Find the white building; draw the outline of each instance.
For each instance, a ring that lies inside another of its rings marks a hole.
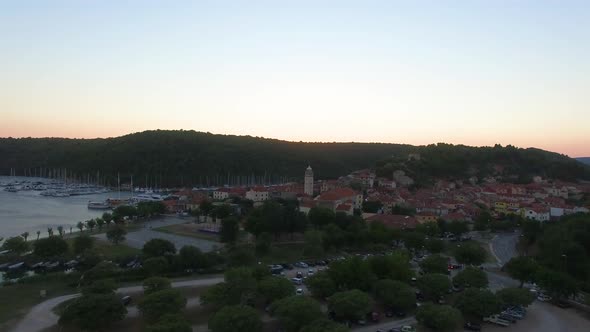
[[[221,188],[219,189],[214,191],[213,194],[213,198],[216,200],[224,200],[228,198],[229,196],[229,189],[225,188]]]
[[[313,185],[314,181],[313,178],[313,174],[312,167],[308,166],[305,172],[304,181],[304,192],[306,195],[313,196]]]
[[[253,201],[254,202],[260,202],[265,201],[269,199],[269,193],[267,189],[265,188],[253,188],[246,192],[245,197],[245,198]]]

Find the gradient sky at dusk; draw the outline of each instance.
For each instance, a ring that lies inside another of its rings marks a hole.
[[[189,129],[227,134],[244,134],[300,141],[371,141],[420,144],[443,142],[477,145],[510,144],[522,147],[534,146],[575,156],[590,156],[590,1],[342,1],[120,1],[4,1],[0,0],[0,137],[21,136],[109,137],[150,129]]]

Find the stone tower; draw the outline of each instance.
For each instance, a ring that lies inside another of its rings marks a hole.
[[[304,193],[308,195],[313,196],[313,184],[314,182],[313,177],[313,173],[312,169],[309,165],[305,171],[304,182]]]

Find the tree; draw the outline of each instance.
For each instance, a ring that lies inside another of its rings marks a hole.
[[[520,256],[512,258],[504,265],[504,269],[511,277],[520,281],[520,287],[522,288],[525,282],[531,281],[534,277],[539,269],[539,266],[536,261],[529,257]]]
[[[327,271],[331,279],[332,279],[338,290],[342,290],[358,289],[366,291],[371,290],[373,285],[377,278],[371,270],[371,268],[368,262],[357,257],[354,257],[343,260],[335,261],[330,264],[330,268]]]
[[[73,250],[75,254],[80,254],[92,249],[94,245],[94,238],[90,236],[86,235],[81,235],[79,236],[74,238],[73,243]]]
[[[83,222],[79,221],[76,225],[76,227],[80,230],[78,231],[82,232],[84,228],[85,227]]]
[[[36,233],[37,237],[37,241],[39,238],[41,233],[42,232],[38,230]]]
[[[154,257],[172,255],[176,254],[176,249],[173,243],[167,240],[156,238],[152,239],[145,243],[142,249],[144,256],[149,257]]]
[[[49,237],[53,236],[53,229],[52,227],[48,227],[47,229],[48,235]]]
[[[337,292],[336,285],[330,277],[327,271],[321,271],[305,279],[305,283],[308,288],[314,296],[322,299],[330,296]]]
[[[121,226],[117,226],[110,229],[106,232],[106,236],[109,241],[116,245],[117,244],[125,240],[125,237],[127,233],[125,229]]]
[[[258,312],[252,307],[241,305],[236,305],[234,306],[227,306],[213,314],[209,321],[208,327],[213,332],[224,332],[247,331],[257,332],[258,331],[262,331],[263,325]]]
[[[214,207],[212,203],[211,202],[207,200],[203,200],[200,204],[199,206],[199,210],[206,216],[209,216]]]
[[[419,250],[423,248],[425,244],[425,235],[422,233],[414,231],[406,231],[403,235],[403,240],[406,248],[408,249]]]
[[[524,288],[504,288],[496,292],[496,294],[501,301],[505,305],[511,305],[509,306],[518,305],[525,307],[529,305],[534,301],[535,297],[533,293],[529,290]]]
[[[179,314],[168,314],[164,315],[154,324],[147,327],[147,332],[192,332],[192,328],[190,323],[183,315],[178,313]]]
[[[21,235],[23,238],[25,242],[26,242],[29,235],[29,233],[27,232],[22,233]]]
[[[94,228],[96,225],[96,221],[93,219],[91,219],[86,221],[87,228],[92,232]]]
[[[423,292],[429,297],[436,300],[448,292],[451,287],[451,283],[449,279],[446,275],[440,274],[424,274],[418,281],[418,288]]]
[[[117,266],[111,262],[102,261],[97,264],[89,270],[85,272],[81,280],[84,285],[88,285],[97,280],[108,278],[115,276],[119,270]]]
[[[439,228],[437,223],[435,222],[425,222],[427,223],[420,224],[416,226],[415,231],[422,233],[427,236],[432,237],[436,237],[440,235],[440,228]]]
[[[369,258],[368,261],[372,272],[376,275],[378,279],[392,279],[405,282],[409,282],[414,275],[414,274],[409,263],[409,256],[405,253],[399,250],[384,256],[374,256]]]
[[[85,295],[110,294],[114,294],[117,287],[116,282],[112,279],[103,279],[97,280],[92,282],[91,284],[86,286],[82,288],[82,294]]]
[[[439,273],[443,274],[447,272],[448,268],[448,258],[441,256],[442,255],[435,254],[425,258],[420,262],[420,266],[423,271],[427,273]]]
[[[435,238],[431,238],[427,240],[425,246],[428,251],[434,254],[435,253],[439,253],[445,250],[445,242],[442,240]]]
[[[103,219],[108,226],[111,223],[112,219],[112,214],[108,212],[104,212],[102,216],[102,221]]]
[[[339,292],[334,294],[328,298],[328,307],[334,312],[336,317],[341,319],[356,320],[362,319],[370,311],[371,305],[371,300],[368,294],[359,290],[354,289],[349,291]]]
[[[570,276],[564,273],[552,270],[545,268],[541,268],[536,274],[536,279],[541,287],[554,298],[566,298],[574,294],[578,291],[578,287],[576,281]]]
[[[221,242],[228,243],[234,243],[237,241],[239,233],[239,220],[235,217],[227,217],[222,220],[221,225],[220,236]]]
[[[63,238],[64,234],[65,234],[64,227],[60,225],[60,226],[57,227],[58,232],[59,236]]]
[[[330,209],[318,207],[314,207],[310,209],[308,214],[308,218],[311,224],[317,227],[322,227],[329,224],[334,222],[335,216],[334,212]]]
[[[263,232],[256,237],[256,245],[255,249],[257,254],[260,255],[264,255],[269,253],[271,249],[272,238],[271,234],[267,232]]]
[[[383,204],[379,201],[364,201],[362,205],[362,211],[368,213],[376,213],[382,208]]]
[[[285,328],[287,332],[298,332],[303,326],[320,318],[324,315],[321,310],[318,302],[306,296],[291,296],[275,302],[271,305],[270,312],[277,316],[283,328]]]
[[[314,321],[309,324],[305,325],[299,332],[346,332],[351,331],[345,326],[337,323],[331,320],[325,318],[321,318]]]
[[[309,257],[320,257],[324,254],[322,240],[322,232],[315,230],[310,230],[305,233],[305,243],[303,252],[304,256]]]
[[[448,305],[436,305],[428,303],[418,308],[416,316],[416,320],[421,324],[436,331],[446,332],[458,330],[462,325],[463,319],[460,311]]]
[[[384,279],[376,282],[374,289],[374,295],[376,300],[388,307],[398,310],[408,310],[414,307],[416,298],[415,297],[415,292],[411,287],[404,283],[396,280]]]
[[[121,320],[127,315],[127,310],[117,296],[113,294],[99,294],[97,295],[82,296],[76,299],[65,308],[59,319],[59,325],[72,325],[82,330],[92,330],[90,331],[105,329],[113,323]]]
[[[470,288],[468,287],[479,288],[486,288],[488,285],[488,278],[486,273],[480,269],[473,267],[466,267],[464,270],[459,272],[453,279],[453,284],[459,287]]]
[[[183,246],[179,252],[179,257],[180,263],[184,269],[192,269],[205,267],[206,263],[205,261],[206,259],[204,255],[199,248],[192,246]]]
[[[150,277],[152,278],[144,279],[143,284],[144,294],[147,295],[163,290],[172,288],[171,287],[171,283],[169,279],[161,277]]]
[[[26,242],[23,238],[24,237],[17,236],[15,237],[9,238],[5,240],[2,246],[3,250],[8,250],[17,254],[21,254],[27,252],[29,249],[29,243]]]
[[[463,221],[454,220],[447,224],[447,227],[448,231],[455,235],[457,237],[461,236],[463,234],[468,232],[469,228],[467,223]]]
[[[34,243],[34,254],[39,257],[48,258],[61,256],[68,252],[69,247],[67,243],[63,238],[57,237],[52,236],[47,238],[41,239]]]
[[[147,259],[143,262],[143,267],[148,274],[148,275],[153,276],[158,275],[162,273],[167,270],[168,266],[168,262],[166,258],[161,256],[157,257],[151,257]]]
[[[486,210],[483,210],[477,218],[474,223],[474,228],[479,231],[483,231],[489,229],[492,218],[491,214]]]
[[[275,301],[286,297],[291,296],[295,293],[295,288],[292,282],[287,279],[280,277],[271,276],[266,278],[258,282],[258,293],[264,297],[268,303],[274,302]]]
[[[101,218],[96,218],[95,220],[98,227],[99,231],[101,231],[105,223],[105,221]]]
[[[489,290],[485,290],[473,288],[469,288],[459,295],[456,301],[455,306],[466,316],[476,317],[480,319],[500,312],[502,307],[502,303],[498,297]]]
[[[487,252],[481,246],[476,243],[468,242],[456,247],[454,252],[456,260],[460,263],[464,264],[473,265],[480,265],[485,262],[487,256]]]
[[[148,295],[147,295],[139,302],[138,307],[139,309],[149,322],[155,322],[161,317],[166,314],[172,314],[179,313],[186,305],[186,300],[177,289],[165,289]]]

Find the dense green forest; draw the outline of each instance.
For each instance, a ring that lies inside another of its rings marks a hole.
[[[313,167],[316,178],[322,179],[335,178],[361,168],[376,168],[380,174],[391,177],[392,167],[407,170],[411,175],[429,177],[462,177],[473,172],[477,174],[492,173],[493,165],[500,163],[519,174],[537,174],[567,179],[583,178],[590,179],[588,168],[570,158],[557,154],[535,149],[518,149],[511,147],[476,148],[442,144],[416,147],[410,145],[371,143],[315,143],[291,142],[247,136],[218,135],[192,131],[166,131],[158,130],[131,134],[120,137],[103,139],[25,138],[0,138],[0,174],[7,175],[14,169],[17,175],[67,175],[71,178],[96,180],[115,185],[118,173],[122,182],[128,182],[132,174],[135,184],[140,186],[207,185],[222,184],[275,183],[287,180],[300,180],[308,164]],[[421,153],[421,161],[406,162],[409,153]]]

